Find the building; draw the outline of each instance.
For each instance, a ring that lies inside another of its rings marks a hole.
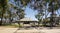
[[[30,18],[25,18],[15,21],[18,22],[19,25],[24,25],[22,26],[26,25],[27,27],[27,25],[31,26],[34,25],[38,25],[38,20],[34,20]]]

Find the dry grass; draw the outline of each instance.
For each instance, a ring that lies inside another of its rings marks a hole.
[[[10,25],[9,23],[8,25],[4,25],[0,26],[0,27],[11,28],[16,28],[20,26],[16,24],[12,24]]]

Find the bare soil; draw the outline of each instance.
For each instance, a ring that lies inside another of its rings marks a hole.
[[[57,28],[50,29],[47,27],[48,28],[44,27],[40,27],[36,28],[38,27],[29,29],[22,29],[21,27],[19,31],[19,28],[15,28],[9,27],[0,26],[0,33],[60,33],[60,28],[57,29]]]

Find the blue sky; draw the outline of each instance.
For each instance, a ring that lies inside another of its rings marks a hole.
[[[35,11],[28,7],[26,7],[25,12],[26,16],[25,14],[25,17],[32,18],[34,20],[36,20],[35,16],[37,12],[38,11]]]

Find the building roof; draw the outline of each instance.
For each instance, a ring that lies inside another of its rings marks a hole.
[[[37,21],[39,20],[34,20],[30,18],[24,18],[17,21]]]

